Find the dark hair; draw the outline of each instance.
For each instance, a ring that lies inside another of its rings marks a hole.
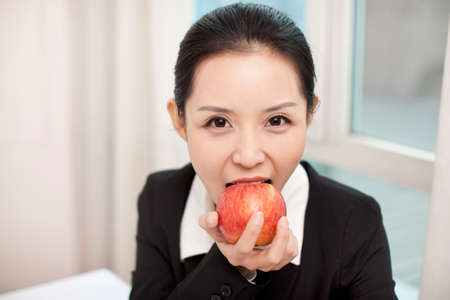
[[[258,4],[242,3],[238,3],[218,8],[205,15],[192,25],[181,42],[175,69],[175,87],[174,92],[179,115],[184,118],[184,111],[185,103],[192,91],[195,69],[202,60],[214,54],[227,51],[251,51],[252,44],[259,44],[265,46],[289,59],[294,65],[299,75],[303,94],[307,101],[307,112],[312,112],[314,97],[315,74],[313,62],[309,46],[302,32],[288,16],[281,12],[268,6]]]

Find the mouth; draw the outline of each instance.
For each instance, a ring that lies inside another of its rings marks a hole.
[[[226,183],[225,187],[227,188],[233,185],[240,185],[255,184],[259,184],[263,183],[272,184],[272,180],[270,179],[265,180],[254,181],[238,182],[240,181],[234,182]]]

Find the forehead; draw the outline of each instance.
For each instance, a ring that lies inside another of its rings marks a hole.
[[[292,100],[301,102],[305,102],[304,98],[301,92],[301,85],[298,73],[292,62],[288,59],[277,53],[264,48],[260,48],[247,51],[229,51],[216,54],[205,59],[199,63],[194,73],[192,93],[186,105],[200,105],[213,102],[217,104],[240,105],[251,102],[271,105],[270,104],[284,100]]]

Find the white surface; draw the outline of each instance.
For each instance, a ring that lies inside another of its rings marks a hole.
[[[106,269],[101,269],[89,272],[59,280],[12,292],[0,295],[0,300],[20,300],[31,299],[35,300],[42,299],[48,300],[57,299],[71,300],[80,299],[87,300],[91,299],[95,300],[104,299],[112,300],[117,299],[128,299],[130,291],[130,286],[117,277],[114,273]]]

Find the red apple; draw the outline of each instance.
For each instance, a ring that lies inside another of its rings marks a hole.
[[[238,240],[243,232],[249,220],[254,213],[261,211],[264,216],[264,224],[256,242],[256,246],[264,246],[270,243],[275,235],[278,221],[282,216],[286,216],[286,206],[283,198],[281,194],[273,185],[266,183],[258,184],[238,184],[227,187],[220,196],[217,204],[217,208],[219,229],[228,243],[235,244]]]

